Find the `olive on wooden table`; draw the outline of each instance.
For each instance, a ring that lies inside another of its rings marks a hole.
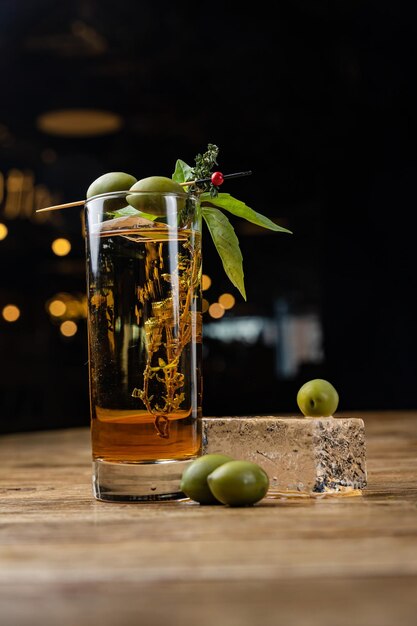
[[[212,493],[207,483],[207,476],[221,465],[232,460],[232,457],[221,454],[207,454],[198,458],[189,465],[183,473],[180,488],[185,495],[191,499],[202,504],[219,504],[219,502]]]
[[[223,464],[214,470],[207,478],[208,485],[215,498],[224,504],[231,506],[246,506],[254,504],[266,496],[269,486],[269,479],[267,473],[258,465],[252,462],[246,461],[234,460]]]

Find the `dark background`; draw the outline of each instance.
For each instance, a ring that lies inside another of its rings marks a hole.
[[[35,184],[46,188],[52,200],[62,202],[82,199],[90,182],[105,171],[123,170],[140,177],[156,174],[170,176],[177,157],[189,162],[211,142],[220,146],[219,169],[225,172],[252,169],[252,177],[226,182],[223,189],[292,230],[294,235],[270,233],[232,219],[243,251],[248,298],[247,304],[228,283],[210,240],[204,239],[204,270],[214,281],[206,297],[213,301],[225,290],[235,294],[238,304],[219,322],[204,316],[204,415],[298,412],[295,399],[299,386],[311,377],[328,378],[340,392],[340,410],[416,408],[415,208],[417,95],[416,80],[417,35],[416,16],[409,3],[388,2],[292,0],[274,3],[274,16],[267,2],[255,6],[95,0],[0,0],[0,171],[6,181],[12,169],[32,172]],[[79,330],[73,338],[64,338],[44,306],[56,293],[65,292],[81,301],[85,291],[84,250],[79,209],[68,209],[41,219],[31,212],[8,218],[5,211],[8,189],[0,206],[0,219],[10,232],[0,244],[0,309],[11,303],[19,306],[22,316],[13,324],[0,319],[0,429],[5,432],[89,424],[86,324],[82,316],[77,321]],[[97,137],[64,137],[43,133],[37,126],[38,116],[50,110],[82,107],[116,112],[124,119],[120,131]],[[265,330],[257,342],[214,340],[211,330],[226,320],[258,320]],[[286,341],[286,327],[311,319],[321,348],[298,358],[288,370],[301,336],[295,330]],[[60,259],[51,252],[50,242],[61,235],[71,240],[72,251]]]

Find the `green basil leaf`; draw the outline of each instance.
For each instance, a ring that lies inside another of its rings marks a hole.
[[[127,206],[113,213],[112,215],[114,218],[123,217],[135,216],[136,215],[147,219],[153,221],[157,219],[157,216],[142,212],[135,208],[131,206]]]
[[[182,183],[188,180],[192,180],[192,168],[186,163],[179,159],[176,162],[175,170],[172,176],[172,180],[178,183]]]
[[[277,232],[286,232],[292,234],[291,231],[274,223],[268,218],[250,208],[243,202],[236,199],[229,194],[223,193],[219,193],[215,198],[211,198],[209,193],[203,193],[201,196],[201,202],[202,206],[207,206],[220,208],[228,211],[233,214],[257,225]]]
[[[202,215],[206,223],[216,248],[222,261],[225,272],[232,284],[236,286],[246,301],[246,295],[244,283],[243,261],[238,239],[232,226],[227,217],[217,208],[204,206],[202,209]]]

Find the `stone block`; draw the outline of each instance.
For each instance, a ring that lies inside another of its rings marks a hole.
[[[211,417],[203,418],[203,453],[225,453],[237,459],[252,461],[264,468],[270,479],[270,492],[294,492],[311,494],[343,492],[362,489],[367,485],[365,432],[363,419],[345,417],[335,418],[320,418],[257,416],[239,417]]]

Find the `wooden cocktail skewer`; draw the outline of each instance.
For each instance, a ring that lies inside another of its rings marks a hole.
[[[52,206],[39,209],[36,210],[36,214],[37,213],[48,211],[51,211],[60,209],[67,208],[84,205],[85,201],[86,200],[78,200],[80,201],[76,201]]]
[[[251,175],[252,173],[250,170],[245,172],[241,172],[230,174],[223,175],[221,172],[214,172],[210,178],[198,179],[191,181],[184,182],[179,184],[184,187],[198,184],[199,183],[212,182],[214,185],[219,186],[227,179]],[[81,206],[85,204],[86,200],[77,201],[61,204],[51,206],[35,210],[37,213],[56,210],[78,206]]]

